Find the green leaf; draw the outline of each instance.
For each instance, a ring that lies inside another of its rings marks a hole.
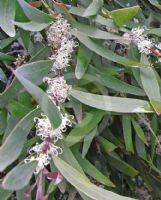
[[[0,110],[0,135],[3,134],[6,128],[7,124],[7,110],[3,109],[4,110]]]
[[[133,119],[132,118],[132,123],[134,127],[135,131],[138,136],[144,143],[148,145],[144,132],[140,125]]]
[[[15,71],[20,74],[22,75],[20,76],[22,76],[28,80],[29,80],[33,83],[37,85],[41,84],[43,80],[44,76],[47,76],[50,70],[52,65],[52,61],[50,60],[43,60],[41,61],[42,60],[38,61],[22,65],[22,66]]]
[[[84,159],[82,158],[80,153],[78,151],[77,153],[76,151],[75,156],[82,168],[87,174],[95,179],[101,183],[110,187],[114,187],[114,185],[108,177],[104,175],[93,165],[86,159]]]
[[[10,38],[11,37],[0,40],[0,49],[3,49],[13,42],[13,41],[17,39],[19,35],[18,34],[14,37]]]
[[[22,30],[24,29],[19,29],[20,35],[20,37],[22,41],[23,45],[25,48],[26,49],[28,50],[30,42],[30,32],[28,31]]]
[[[8,200],[12,193],[12,191],[6,190],[4,190],[4,189],[0,187],[0,194],[1,200]]]
[[[148,0],[151,4],[160,9],[161,9],[161,4],[159,4],[158,0]]]
[[[153,29],[149,29],[144,32],[146,34],[151,34],[161,37],[161,28],[151,28]]]
[[[78,171],[65,162],[59,158],[57,157],[53,157],[54,162],[56,166],[64,177],[75,187],[80,191],[87,195],[89,197],[94,200],[104,200],[102,199],[111,200],[133,200],[130,198],[121,196],[109,191],[96,186],[89,181]],[[80,178],[75,178],[75,177],[79,177]]]
[[[35,161],[33,162],[28,163],[20,165],[19,165],[12,169],[5,177],[2,183],[3,188],[10,190],[18,190],[23,188],[28,184],[37,165],[37,162]]]
[[[80,46],[78,52],[77,58],[77,62],[76,66],[75,73],[77,79],[81,79],[85,73],[91,60],[93,53],[86,48],[85,46],[81,45]]]
[[[161,113],[161,97],[159,85],[157,79],[156,74],[153,68],[149,67],[145,68],[140,68],[140,74],[143,87],[154,109],[157,113]],[[157,101],[158,103],[156,106]],[[160,104],[160,106],[157,105]]]
[[[84,140],[82,150],[82,157],[84,158],[88,152],[88,151],[93,140],[97,133],[97,128],[95,128],[91,131],[90,132],[90,133],[84,137]]]
[[[141,66],[143,67],[144,65],[137,62],[124,57],[122,57],[114,53],[110,50],[95,42],[86,36],[77,31],[73,30],[73,35],[78,38],[78,40],[82,43],[88,48],[92,51],[101,56],[109,60],[126,66],[135,67],[141,67]]]
[[[103,0],[93,0],[89,6],[84,10],[86,11],[84,11],[82,16],[85,17],[89,17],[97,14],[103,4]]]
[[[14,61],[15,59],[15,57],[8,55],[4,53],[0,52],[0,61]]]
[[[71,95],[79,101],[83,103],[92,107],[107,111],[117,112],[126,113],[146,113],[153,112],[153,111],[150,107],[149,103],[146,101],[138,99],[126,98],[119,97],[115,97],[100,95],[84,92],[77,90],[72,89],[70,92]]]
[[[76,28],[77,31],[81,33],[80,34],[93,38],[98,39],[113,40],[123,40],[123,38],[113,33],[108,33],[110,32],[103,31],[99,29],[94,26],[84,24],[76,22],[72,24],[74,28]]]
[[[116,10],[111,11],[110,13],[116,25],[120,27],[128,23],[138,12],[140,8],[139,6],[134,6],[132,7],[124,8]]]
[[[29,108],[14,100],[8,104],[7,107],[10,113],[11,112],[15,117],[20,118],[24,117],[25,115],[31,111],[31,108]]]
[[[131,166],[127,163],[125,162],[117,156],[117,153],[116,155],[113,151],[112,153],[108,153],[109,157],[108,155],[108,160],[112,166],[118,170],[119,171],[125,174],[125,175],[133,177],[137,175],[138,173],[138,171],[136,170]]]
[[[39,109],[35,109],[24,117],[24,118],[21,119],[13,129],[0,148],[0,171],[2,171],[14,161],[16,160],[21,152],[22,149],[26,138],[28,134],[34,123],[34,118],[41,113]]]
[[[24,73],[22,77],[22,71],[15,71],[14,73],[16,77],[21,83],[29,93],[30,93],[40,106],[42,110],[48,117],[53,127],[56,128],[61,124],[61,118],[60,113],[56,106],[55,105],[45,92],[41,89],[25,78],[24,77],[26,73],[24,72],[28,72],[28,70],[24,70],[23,73]],[[33,71],[30,71],[30,73],[32,72],[33,74]]]
[[[27,31],[30,31],[35,32],[40,31],[44,29],[51,24],[49,23],[41,23],[33,21],[29,22],[20,22],[14,21],[13,23],[19,27]]]
[[[134,154],[134,150],[132,136],[131,119],[129,115],[123,115],[122,118],[123,133],[124,135],[125,145],[127,150],[133,152]]]
[[[7,79],[5,74],[1,68],[0,69],[0,81],[4,82],[5,84],[7,80]]]
[[[139,156],[145,160],[146,162],[147,160],[147,155],[144,143],[143,142],[138,136],[136,133],[135,138],[135,144],[136,150]]]
[[[95,128],[102,118],[104,114],[104,112],[99,110],[94,110],[89,113],[87,113],[85,118],[78,124],[76,126],[69,134],[66,138],[65,140],[67,143],[67,144],[71,146],[83,139],[86,135],[90,133],[91,130]]]
[[[108,73],[101,73],[94,71],[90,71],[91,75],[90,75],[86,73],[83,78],[93,82],[97,82],[102,85],[112,89],[119,92],[130,94],[141,96],[145,96],[145,92],[141,89],[135,86],[129,84],[116,78]]]
[[[45,59],[45,57],[47,54],[48,50],[48,46],[46,46],[44,47],[37,52],[31,59],[30,62],[33,62],[41,60],[42,58]]]
[[[39,22],[40,24],[47,23],[47,24],[53,21],[53,17],[33,7],[27,3],[23,0],[17,0],[19,4],[23,10],[25,14],[28,18],[29,19],[34,22]]]
[[[15,17],[15,0],[1,0],[0,3],[0,26],[5,33],[11,37],[14,37],[16,33],[15,31],[15,27],[14,26],[13,21]]]
[[[100,144],[106,153],[114,151],[117,147],[118,146],[116,146],[112,143],[110,142],[106,139],[100,136],[98,137],[97,138],[97,139]]]
[[[42,79],[46,76],[47,76],[50,70],[52,63],[50,60],[41,60],[43,61],[39,61],[22,65],[21,67],[16,70],[21,74],[27,79],[31,81],[35,84],[39,84],[38,85],[42,83]],[[14,79],[9,87],[1,94],[0,95],[0,105],[6,104],[14,98],[15,98],[21,89],[23,89],[23,87],[17,79]],[[37,78],[38,77],[40,78]]]

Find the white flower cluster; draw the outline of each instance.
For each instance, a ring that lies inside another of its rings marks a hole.
[[[66,20],[60,15],[58,15],[57,18],[56,22],[52,24],[49,28],[47,32],[47,37],[49,45],[53,48],[53,53],[50,58],[50,59],[54,61],[53,65],[51,69],[52,71],[57,72],[57,70],[66,70],[66,69],[69,65],[70,60],[71,58],[71,54],[76,46],[77,46],[77,43],[73,40],[71,30],[72,30],[70,24],[68,24],[67,20]]]
[[[123,40],[122,40],[118,43],[123,43],[125,45],[130,45],[128,44],[133,43],[137,46],[140,53],[147,54],[145,55],[151,54],[157,57],[158,58],[157,62],[161,62],[161,52],[160,54],[161,48],[161,43],[155,43],[157,42],[153,39],[148,38],[145,34],[146,27],[141,27],[143,28],[137,27],[139,28],[134,28],[129,32],[124,33],[123,36]]]
[[[64,103],[68,96],[69,91],[72,87],[66,83],[66,80],[64,80],[64,77],[54,78],[55,79],[46,77],[43,79],[45,80],[43,81],[48,83],[48,90],[46,91],[49,96],[50,96],[53,101],[56,101],[60,103]]]
[[[67,114],[63,116],[62,114],[62,120],[61,124],[57,129],[53,129],[49,120],[47,116],[42,114],[42,117],[40,118],[35,118],[36,126],[36,135],[39,136],[42,141],[42,143],[38,143],[30,149],[29,154],[32,156],[29,158],[25,159],[25,161],[26,163],[35,160],[38,162],[35,172],[35,173],[39,173],[43,168],[49,164],[49,162],[51,159],[50,155],[53,156],[57,156],[62,153],[62,149],[54,144],[60,139],[63,139],[63,137],[62,133],[66,131],[67,130],[67,126],[72,126],[72,124]]]
[[[151,53],[151,50],[150,50],[153,46],[153,41],[144,35],[144,33],[145,29],[143,28],[133,28],[131,31],[131,35],[132,41],[136,44],[138,48],[141,53],[147,54]]]
[[[38,143],[29,150],[30,157],[25,159],[25,162],[30,162],[36,160],[38,163],[35,172],[37,174],[42,170],[49,164],[52,155],[57,156],[63,152],[61,148],[55,144],[58,140],[63,138],[63,132],[67,131],[67,126],[71,127],[73,122],[68,118],[72,117],[66,114],[62,114],[59,105],[60,103],[64,103],[68,96],[69,91],[71,88],[71,86],[67,84],[62,75],[61,77],[62,70],[65,70],[68,65],[71,58],[71,53],[73,52],[73,48],[77,46],[73,39],[72,40],[71,27],[67,22],[60,14],[55,21],[49,28],[47,32],[47,38],[50,45],[54,51],[53,55],[49,58],[54,61],[51,71],[57,72],[57,77],[53,78],[46,77],[43,79],[48,85],[47,93],[49,97],[57,107],[61,115],[62,121],[59,127],[55,129],[52,126],[47,116],[43,114],[40,118],[35,118],[36,126],[36,134],[42,141],[40,144]]]

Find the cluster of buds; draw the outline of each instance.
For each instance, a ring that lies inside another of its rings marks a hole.
[[[161,61],[161,56],[160,52],[161,48],[161,44],[159,43],[158,45],[153,39],[147,38],[149,37],[145,34],[146,28],[147,27],[141,27],[143,28],[137,27],[139,28],[134,28],[129,32],[124,33],[123,36],[123,43],[129,45],[131,43],[135,44],[137,47],[140,53],[146,54],[147,55],[151,54],[157,57],[159,62]]]
[[[53,62],[53,65],[50,71],[55,71],[57,76],[54,78],[44,77],[43,81],[48,84],[47,93],[49,97],[57,107],[60,112],[61,117],[62,121],[59,127],[55,129],[52,126],[47,116],[42,114],[40,118],[35,118],[36,128],[36,134],[42,142],[40,144],[38,143],[30,149],[29,154],[30,154],[29,158],[25,159],[25,162],[30,162],[34,160],[38,162],[35,172],[37,175],[40,171],[45,170],[45,166],[49,164],[52,156],[57,156],[63,153],[62,149],[58,146],[56,144],[57,141],[63,138],[63,132],[66,132],[67,128],[72,126],[71,117],[66,114],[61,114],[60,104],[65,102],[68,98],[68,94],[71,88],[71,86],[67,84],[62,75],[62,71],[68,67],[72,52],[73,52],[73,48],[77,46],[77,45],[72,38],[71,29],[70,25],[67,22],[61,15],[58,15],[57,20],[51,25],[47,31],[47,37],[50,48],[51,46],[52,54],[50,58]]]

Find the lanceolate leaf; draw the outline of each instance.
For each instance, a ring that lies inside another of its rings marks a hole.
[[[34,32],[43,30],[44,29],[51,24],[49,23],[43,23],[35,22],[33,21],[24,23],[20,22],[15,22],[17,21],[13,22],[14,24],[21,28],[25,30]]]
[[[53,127],[56,128],[61,124],[61,118],[59,110],[57,108],[52,101],[44,91],[22,76],[19,71],[15,71],[14,73],[17,78],[25,88],[33,97],[38,103],[40,106],[42,110],[48,117]]]
[[[104,114],[104,112],[102,111],[95,110],[88,113],[87,113],[85,118],[70,132],[65,141],[66,141],[68,145],[73,145],[78,142],[82,139],[89,133],[90,133],[91,130],[94,129],[102,118]]]
[[[35,161],[33,162],[28,163],[20,165],[19,165],[12,169],[5,177],[2,183],[3,188],[10,190],[18,190],[24,188],[29,182],[37,165],[37,162]]]
[[[53,17],[33,7],[23,0],[17,0],[19,4],[23,10],[25,14],[28,18],[29,19],[32,21],[42,23],[48,23],[53,21]]]
[[[90,50],[90,53],[87,48],[82,45],[79,48],[78,52],[77,61],[75,72],[76,77],[77,79],[81,79],[85,73],[91,60],[93,54]]]
[[[132,200],[132,198],[125,197],[121,196],[109,191],[96,186],[89,181],[78,171],[65,162],[59,158],[57,157],[53,157],[54,162],[56,166],[64,177],[75,187],[86,195],[94,200],[104,200],[102,199],[111,200]],[[75,177],[79,177],[80,178],[75,178]]]
[[[0,26],[5,33],[11,37],[14,37],[16,33],[15,30],[13,22],[15,15],[15,0],[1,0],[0,3]]]
[[[101,95],[91,94],[93,93],[88,93],[76,90],[73,89],[70,93],[72,96],[81,102],[92,107],[94,107],[102,110],[109,111],[125,113],[146,113],[153,112],[153,111],[148,102],[143,100],[128,98],[114,97]]]
[[[123,132],[125,143],[126,149],[129,151],[134,152],[133,142],[132,137],[132,130],[131,123],[131,119],[129,115],[124,115],[123,114],[122,119]]]
[[[135,67],[144,66],[144,65],[132,60],[128,59],[124,57],[122,57],[114,53],[110,50],[104,47],[99,44],[98,44],[92,40],[88,37],[84,35],[77,31],[73,31],[73,35],[74,33],[75,37],[77,37],[79,41],[83,43],[85,46],[99,55],[111,61],[127,66]]]
[[[76,22],[72,24],[74,28],[75,28],[82,34],[86,36],[88,36],[92,38],[100,39],[113,40],[117,40],[117,41],[122,39],[123,38],[113,33],[108,33],[110,32],[103,31],[95,27],[90,25],[86,25],[81,23],[76,23]]]
[[[40,110],[39,109],[35,109],[20,120],[14,128],[6,139],[5,141],[0,148],[0,171],[2,171],[14,161],[17,159],[23,148],[24,143],[27,136],[34,123],[34,118],[40,114]]]
[[[144,89],[147,95],[148,96],[153,107],[157,113],[161,113],[161,98],[160,90],[159,86],[154,69],[150,67],[144,69],[142,68],[140,69],[140,73],[141,79],[143,86]],[[159,105],[160,103],[160,106],[157,105]]]
[[[114,21],[116,25],[120,27],[121,26],[127,24],[138,12],[140,7],[139,6],[136,6],[132,7],[124,8],[120,9],[111,11],[110,14],[111,14]]]
[[[91,16],[96,15],[103,4],[103,0],[92,0],[92,2],[85,10],[82,16],[84,17],[88,17]]]
[[[83,169],[87,174],[94,178],[101,183],[106,185],[110,187],[114,187],[114,185],[107,176],[103,175],[99,170],[86,159],[84,159],[82,158],[80,153],[79,152],[75,152],[75,154],[76,158]]]
[[[39,84],[38,85],[42,83],[42,80],[45,75],[46,77],[49,72],[52,64],[53,63],[49,60],[41,60],[39,61],[30,63],[22,65],[21,67],[16,70],[21,74],[27,79],[31,81],[35,84]],[[16,79],[14,79],[9,87],[1,94],[0,95],[0,105],[2,105],[6,104],[13,99],[17,95],[19,91],[23,89],[23,87],[20,82]],[[37,78],[38,77],[40,78]]]

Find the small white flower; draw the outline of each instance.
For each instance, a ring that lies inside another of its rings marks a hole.
[[[74,40],[70,39],[71,40],[63,40],[60,47],[55,54],[53,54],[50,58],[51,60],[55,60],[54,61],[53,65],[51,69],[52,71],[61,70],[67,70],[65,69],[69,66],[70,58],[71,60],[71,55],[74,49],[77,45],[77,44]]]
[[[72,122],[70,120],[68,115],[66,113],[65,115],[61,114],[62,119],[62,123],[61,124],[58,128],[54,129],[53,128],[47,116],[46,115],[42,115],[42,118],[35,118],[36,124],[36,135],[37,135],[43,140],[48,139],[46,138],[51,138],[53,140],[54,144],[60,139],[64,139],[63,138],[62,132],[65,132],[67,130],[67,126],[72,126]],[[40,151],[39,146],[35,145],[31,150],[35,151],[36,152]]]
[[[44,167],[48,165],[51,159],[47,154],[43,154],[41,153],[34,156],[29,157],[31,158],[27,158],[23,161],[26,163],[33,162],[31,161],[36,161],[38,162],[34,173],[37,174],[44,169]]]
[[[144,35],[145,28],[141,28],[137,27],[139,28],[135,28],[131,30],[131,38],[134,44],[137,45],[138,49],[140,52],[141,53],[147,54],[151,53],[150,49],[154,46],[153,42],[154,41],[148,38]]]
[[[62,42],[64,39],[67,40],[71,38],[72,36],[71,31],[71,27],[69,23],[68,23],[66,19],[65,19],[60,15],[58,15],[55,22],[51,25],[47,31],[47,38],[49,45],[56,49],[60,47]]]
[[[48,87],[47,92],[51,98],[52,99],[58,101],[60,103],[64,103],[65,101],[68,97],[69,91],[71,90],[71,86],[66,83],[66,80],[64,80],[64,77],[52,78],[46,78],[48,77],[44,78],[44,82],[47,82],[48,83]]]

